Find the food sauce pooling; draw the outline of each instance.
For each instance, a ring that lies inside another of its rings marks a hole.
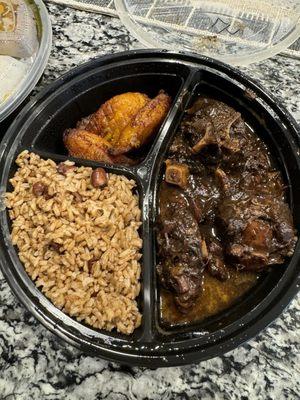
[[[207,318],[215,315],[231,306],[254,286],[255,286],[259,278],[259,274],[252,272],[243,272],[232,269],[229,280],[221,281],[213,277],[207,272],[203,272],[203,278],[202,291],[195,302],[194,306],[190,308],[187,312],[183,313],[179,310],[175,303],[173,295],[170,291],[163,289],[161,291],[161,296],[160,311],[162,320],[169,325],[174,326],[187,323],[200,322]]]

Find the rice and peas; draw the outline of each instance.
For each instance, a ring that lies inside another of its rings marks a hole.
[[[90,167],[76,167],[73,162],[67,161],[58,165],[54,161],[41,159],[38,155],[24,151],[17,157],[18,170],[10,181],[13,187],[12,193],[6,193],[6,203],[12,223],[12,243],[17,246],[19,256],[28,274],[42,292],[52,301],[54,305],[78,320],[99,329],[111,330],[115,328],[121,333],[129,334],[141,324],[141,317],[136,299],[140,292],[141,254],[142,241],[139,235],[139,228],[141,224],[141,212],[139,208],[138,197],[134,192],[135,182],[121,175],[107,174],[102,170],[99,177]],[[106,179],[105,184],[94,185],[93,179]]]

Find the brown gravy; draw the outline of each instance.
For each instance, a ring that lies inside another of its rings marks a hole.
[[[180,324],[184,324],[200,322],[207,318],[217,314],[226,309],[234,304],[256,284],[259,278],[258,273],[236,271],[232,269],[229,280],[223,282],[213,277],[205,271],[203,275],[203,281],[202,292],[196,301],[194,306],[185,313],[179,311],[174,301],[174,297],[172,293],[164,289],[161,290],[160,316],[164,323],[173,326]]]

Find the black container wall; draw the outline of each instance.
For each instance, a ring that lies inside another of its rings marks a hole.
[[[299,243],[292,259],[280,269],[273,269],[252,291],[233,307],[215,317],[198,324],[169,330],[161,324],[158,311],[158,288],[155,271],[155,239],[153,231],[156,217],[157,195],[163,161],[169,145],[188,105],[196,95],[206,93],[213,97],[224,101],[241,112],[246,121],[258,131],[277,160],[289,190],[289,199],[298,231],[300,227],[300,168],[298,127],[287,111],[277,104],[271,95],[238,71],[208,58],[162,51],[134,51],[96,59],[68,73],[44,91],[20,113],[10,128],[0,149],[1,188],[8,188],[8,180],[15,170],[14,161],[20,151],[26,149],[60,162],[68,158],[62,143],[62,133],[65,128],[75,125],[80,118],[94,112],[98,105],[116,94],[128,91],[141,91],[153,97],[160,89],[165,89],[173,98],[172,108],[155,141],[144,156],[143,160],[137,167],[118,167],[75,159],[76,163],[81,165],[102,166],[111,171],[132,177],[137,183],[143,215],[142,235],[143,239],[142,292],[139,299],[143,318],[142,326],[129,336],[92,329],[72,319],[54,307],[38,290],[25,272],[10,241],[9,232],[9,223],[6,211],[0,207],[0,230],[1,266],[4,274],[13,291],[32,314],[54,333],[88,353],[127,364],[154,367],[186,364],[210,358],[228,351],[253,336],[279,315],[297,291],[299,284]],[[246,95],[250,89],[255,96]]]

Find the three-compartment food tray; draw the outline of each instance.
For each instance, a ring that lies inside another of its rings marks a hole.
[[[143,241],[142,276],[142,290],[138,300],[142,316],[142,325],[131,335],[127,336],[113,332],[95,330],[73,319],[58,309],[40,292],[24,270],[10,239],[10,222],[4,204],[0,208],[0,230],[1,266],[4,274],[13,291],[29,311],[50,330],[68,342],[91,354],[122,363],[152,367],[181,365],[207,359],[226,352],[252,337],[280,314],[298,290],[299,284],[299,242],[292,258],[283,266],[273,268],[261,278],[252,290],[232,307],[217,315],[198,323],[173,327],[166,326],[161,319],[159,285],[156,273],[155,224],[157,216],[157,193],[162,178],[164,161],[168,148],[187,108],[199,94],[204,94],[225,102],[240,112],[245,120],[268,145],[281,170],[288,189],[288,198],[297,230],[300,225],[300,185],[299,128],[288,112],[268,93],[237,70],[209,58],[158,50],[126,52],[96,59],[75,69],[62,77],[43,91],[20,113],[7,133],[0,148],[0,164],[1,178],[0,189],[3,195],[10,187],[9,180],[16,170],[15,159],[20,152],[26,149],[58,162],[70,159],[80,165],[105,168],[109,172],[121,174],[136,180],[143,222],[140,230]],[[171,109],[155,140],[143,161],[137,166],[115,166],[69,157],[63,144],[63,133],[66,128],[74,126],[79,119],[94,112],[100,104],[115,95],[129,91],[139,91],[154,97],[161,88],[172,96],[173,101]]]

